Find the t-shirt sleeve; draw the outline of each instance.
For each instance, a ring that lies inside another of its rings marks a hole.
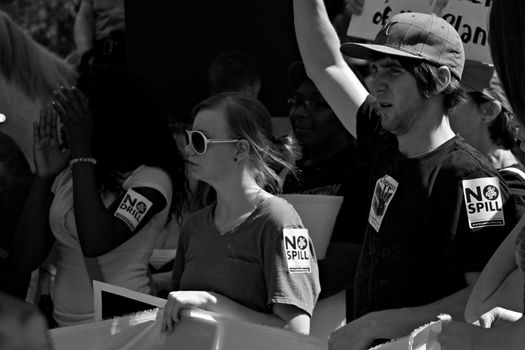
[[[318,268],[314,248],[311,239],[301,231],[295,231],[295,237],[288,236],[288,245],[285,238],[284,228],[277,226],[274,230],[280,232],[274,232],[273,239],[269,242],[270,248],[265,251],[264,267],[267,290],[268,300],[269,305],[276,303],[282,304],[293,305],[308,313],[311,316],[320,291]],[[286,227],[292,229],[303,228],[300,219],[296,213],[297,219],[297,224]],[[305,250],[304,244],[307,240],[308,244]],[[308,257],[308,266],[305,262]],[[292,242],[295,246],[290,245]],[[306,241],[301,237],[305,237]]]
[[[359,155],[359,160],[367,165],[372,158],[376,145],[380,144],[380,139],[391,134],[381,127],[381,116],[379,111],[377,102],[374,96],[370,95],[369,94],[357,112],[357,125],[356,130]]]
[[[172,184],[170,176],[163,170],[159,168],[153,167],[149,167],[145,166],[140,169],[128,179],[125,182],[123,186],[126,189],[136,187],[147,187],[152,188],[160,192],[165,198],[167,203],[170,204],[172,197]]]
[[[457,269],[459,268],[462,272],[481,271],[497,248],[519,220],[514,199],[510,195],[509,189],[502,179],[495,171],[491,172],[486,169],[481,169],[471,173],[459,180],[456,195],[460,204],[456,210],[459,210],[457,230],[452,241],[451,255]],[[493,215],[489,220],[484,220],[479,216],[487,213]],[[497,188],[493,189],[493,183],[488,181],[495,181]]]

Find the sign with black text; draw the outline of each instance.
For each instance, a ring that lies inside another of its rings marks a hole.
[[[362,14],[352,16],[347,33],[348,36],[370,40],[374,40],[375,36],[387,21],[396,14],[406,12],[434,13],[443,18],[453,26],[459,34],[464,44],[466,59],[474,60],[488,63],[492,63],[488,42],[488,33],[487,26],[491,0],[366,0]]]

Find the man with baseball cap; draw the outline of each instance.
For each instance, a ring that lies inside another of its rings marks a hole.
[[[474,273],[481,271],[493,252],[518,220],[514,202],[509,196],[509,190],[496,171],[481,154],[467,144],[451,129],[448,117],[449,110],[464,100],[465,96],[460,84],[465,59],[461,37],[448,22],[434,15],[417,13],[404,13],[393,16],[383,27],[372,44],[346,43],[340,47],[339,40],[328,19],[322,0],[294,0],[295,27],[299,46],[308,74],[343,124],[357,138],[359,150],[368,160],[370,169],[368,186],[369,212],[364,242],[354,284],[354,321],[332,334],[329,344],[332,349],[365,349],[376,339],[391,339],[407,335],[415,328],[436,318],[439,313],[449,313],[455,318],[461,318]],[[369,93],[346,64],[341,54],[371,60],[372,80]]]

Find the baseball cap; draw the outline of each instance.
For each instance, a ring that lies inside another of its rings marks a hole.
[[[494,65],[472,60],[466,60],[461,83],[466,92],[476,91],[480,92],[492,99],[499,101],[507,111],[512,112],[509,102],[504,92],[495,69]]]
[[[465,59],[465,55],[462,41],[456,30],[445,20],[433,14],[411,12],[396,14],[380,30],[372,44],[367,44],[351,42],[345,43],[340,48],[341,52],[345,55],[357,58],[368,59],[381,54],[405,57],[424,60],[439,66],[447,66],[456,78],[461,79]]]

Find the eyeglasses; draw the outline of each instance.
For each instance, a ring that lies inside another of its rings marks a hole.
[[[201,131],[193,130],[186,130],[186,142],[196,154],[201,155],[206,154],[208,144],[217,143],[232,143],[240,141],[240,139],[208,139]]]
[[[327,102],[322,99],[313,97],[306,97],[304,98],[299,96],[295,96],[288,99],[287,104],[291,107],[298,108],[302,105],[306,111],[314,112],[319,110],[324,107],[328,106]]]

